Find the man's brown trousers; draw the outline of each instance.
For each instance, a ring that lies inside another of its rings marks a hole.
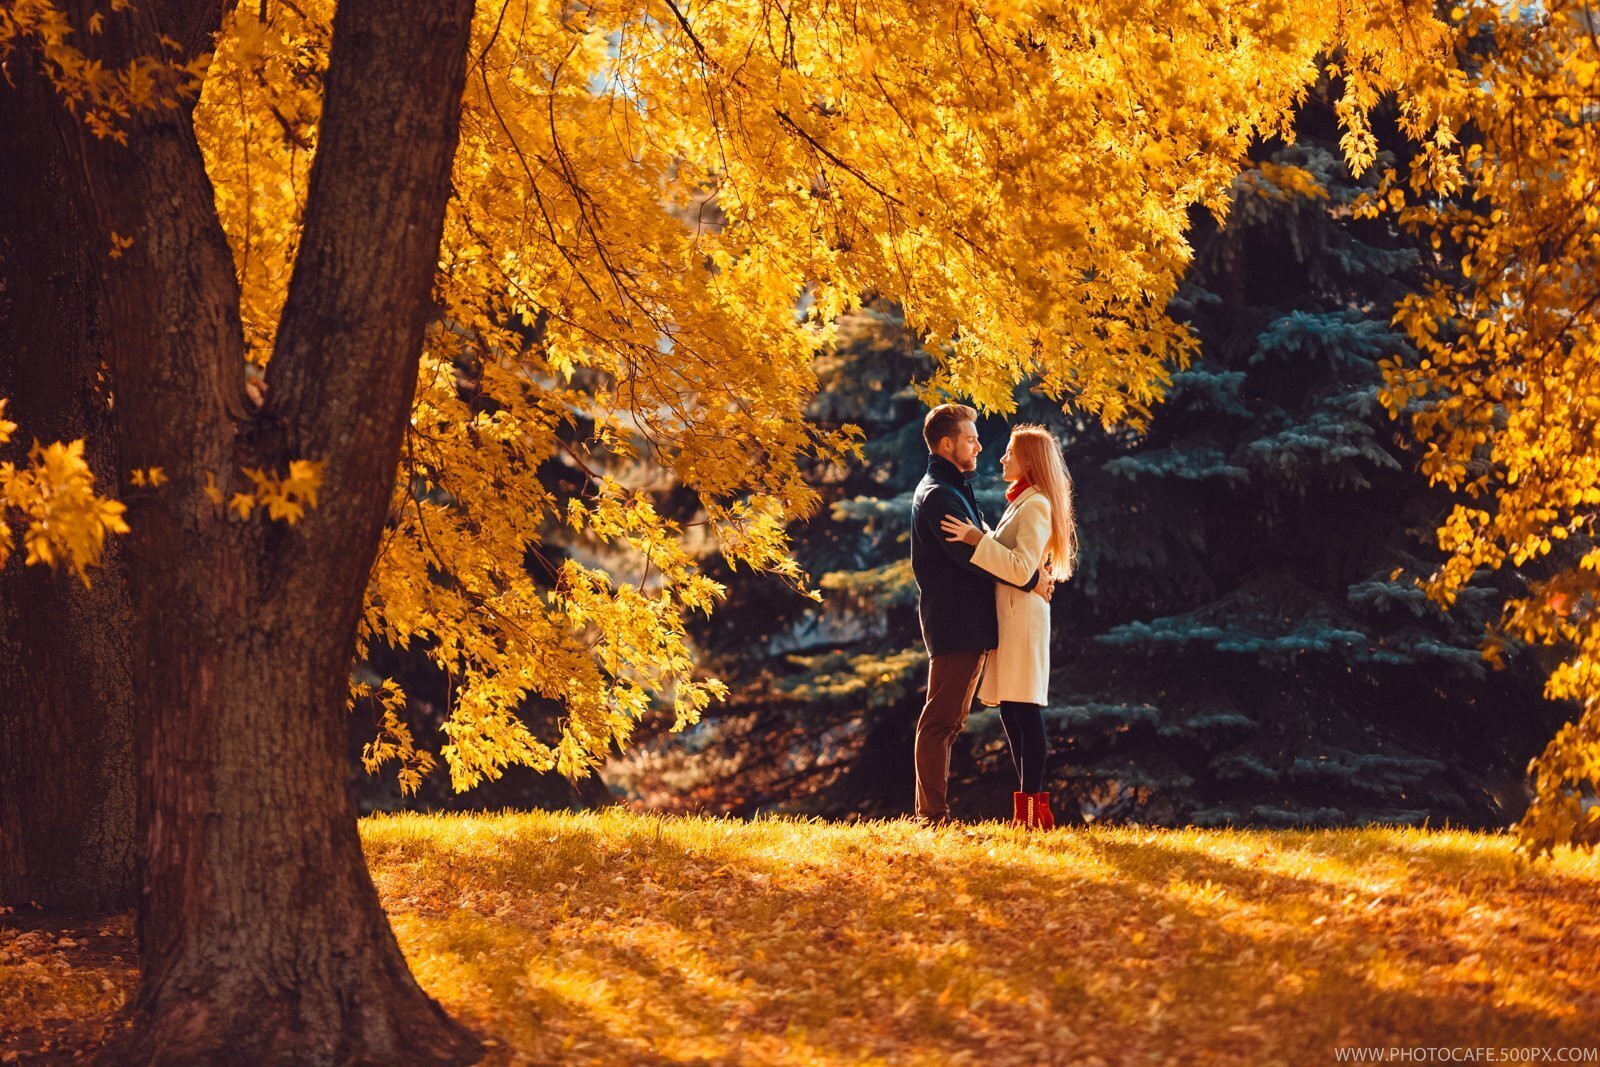
[[[930,658],[927,700],[917,723],[915,741],[916,792],[915,803],[917,816],[932,818],[948,817],[947,788],[952,748],[966,721],[979,682],[987,651],[946,653]]]

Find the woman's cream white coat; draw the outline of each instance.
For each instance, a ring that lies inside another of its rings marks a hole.
[[[1036,488],[1030,486],[1010,504],[994,532],[986,533],[976,547],[971,562],[1011,585],[996,583],[995,592],[999,628],[998,649],[989,655],[978,693],[979,702],[991,706],[1007,700],[1043,705],[1047,702],[1050,624],[1049,605],[1040,595],[1014,587],[1026,583],[1040,564],[1051,533],[1052,520],[1050,500]]]

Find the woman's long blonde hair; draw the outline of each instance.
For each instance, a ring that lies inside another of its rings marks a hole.
[[[1074,570],[1079,547],[1072,495],[1072,483],[1058,442],[1044,426],[1022,423],[1013,428],[1009,447],[1020,463],[1030,484],[1044,494],[1051,504],[1052,532],[1044,554],[1053,580],[1060,581],[1070,577]]]

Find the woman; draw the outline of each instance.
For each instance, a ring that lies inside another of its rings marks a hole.
[[[1019,589],[1037,569],[1045,569],[1057,583],[1071,576],[1078,548],[1069,477],[1058,444],[1044,427],[1033,425],[1016,426],[1000,462],[1009,504],[996,530],[987,534],[958,517],[948,516],[940,525],[950,541],[959,540],[976,547],[971,562],[1011,585],[995,584],[999,628],[998,649],[989,657],[977,697],[986,706],[1000,705],[1000,717],[1019,778],[1019,791],[1014,793],[1014,823],[1047,830],[1054,825],[1047,792],[1043,790],[1044,765],[1049,751],[1042,710],[1047,698],[1050,623],[1048,603]]]

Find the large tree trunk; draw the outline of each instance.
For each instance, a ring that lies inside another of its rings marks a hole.
[[[164,467],[173,481],[131,504],[126,558],[137,627],[135,657],[143,881],[138,914],[143,974],[131,1033],[111,1058],[142,1063],[464,1063],[480,1046],[415,984],[383,913],[362,856],[344,754],[345,703],[357,621],[390,498],[416,376],[457,131],[472,0],[342,0],[337,9],[323,117],[299,257],[269,374],[268,407],[256,412],[245,398],[237,281],[190,119],[182,110],[146,113],[130,124],[127,148],[69,129],[82,161],[82,203],[96,213],[96,233],[130,236],[134,244],[103,269],[117,426],[125,468]],[[297,523],[231,516],[203,492],[209,472],[227,495],[250,490],[243,467],[284,473],[293,458],[323,462],[322,502]],[[160,52],[160,32],[186,42],[221,16],[221,3],[155,0],[108,18],[100,38],[111,62]]]
[[[80,911],[116,910],[133,903],[135,800],[128,600],[119,548],[113,544],[88,588],[74,575],[12,561],[0,570],[0,904]],[[16,56],[0,86],[0,397],[21,430],[0,459],[23,464],[31,441],[87,439],[87,459],[102,493],[116,485],[115,437],[101,370],[103,360],[95,267],[84,219],[67,194],[67,157],[48,110],[53,92],[25,56]]]

